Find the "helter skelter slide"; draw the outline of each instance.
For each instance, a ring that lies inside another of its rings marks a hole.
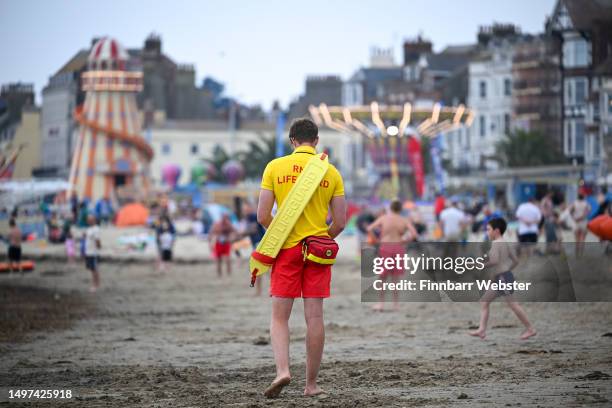
[[[77,141],[73,156],[69,180],[71,192],[76,192],[79,197],[95,201],[103,197],[111,197],[117,187],[126,186],[139,193],[146,193],[149,187],[149,164],[153,156],[153,150],[141,135],[140,120],[135,96],[142,88],[142,72],[127,70],[128,55],[122,46],[114,39],[105,37],[101,39],[93,46],[88,59],[88,70],[82,74],[82,88],[86,93],[86,98],[83,106],[75,111],[75,119],[80,125]]]

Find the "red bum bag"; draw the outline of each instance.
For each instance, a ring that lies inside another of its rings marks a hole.
[[[311,236],[306,238],[302,242],[302,253],[304,257],[304,261],[314,262],[319,264],[330,265],[335,263],[339,247],[335,240],[327,237],[317,236]]]

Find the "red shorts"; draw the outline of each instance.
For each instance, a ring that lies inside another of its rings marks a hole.
[[[398,243],[381,243],[379,250],[379,256],[386,258],[393,258],[395,259],[398,254],[401,257],[403,257],[406,251],[405,245]],[[388,276],[401,276],[405,273],[403,269],[397,269],[387,269],[380,275],[383,279]]]
[[[292,298],[302,297],[307,298],[326,298],[330,296],[331,269],[331,265],[324,265],[311,262],[305,263],[302,254],[302,246],[301,243],[293,247],[281,250],[277,256],[271,271],[270,295],[279,297]]]
[[[220,258],[226,256],[226,257],[230,255],[231,247],[231,243],[229,242],[222,243],[218,242],[216,242],[213,250],[213,254],[215,258]]]

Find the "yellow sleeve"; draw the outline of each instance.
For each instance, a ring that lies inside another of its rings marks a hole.
[[[270,162],[266,167],[263,173],[261,184],[261,188],[264,189],[273,191],[273,184],[272,165],[271,167],[272,162]]]
[[[340,196],[344,196],[345,194],[342,176],[336,168],[334,168],[334,177],[336,180],[333,196],[334,197]]]

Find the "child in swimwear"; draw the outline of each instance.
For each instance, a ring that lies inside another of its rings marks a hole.
[[[489,220],[487,227],[487,233],[492,243],[487,262],[484,266],[491,269],[492,280],[499,282],[514,283],[514,276],[512,271],[518,264],[518,258],[508,243],[503,239],[503,235],[506,230],[507,225],[505,220],[502,217]],[[519,304],[512,296],[513,290],[505,291],[500,290],[496,291],[489,289],[481,299],[481,315],[479,329],[468,333],[473,336],[483,339],[486,337],[486,331],[489,315],[489,310],[490,304],[497,296],[503,296],[507,304],[525,326],[526,330],[521,334],[520,339],[524,340],[536,335],[536,331],[529,321],[525,312]]]

